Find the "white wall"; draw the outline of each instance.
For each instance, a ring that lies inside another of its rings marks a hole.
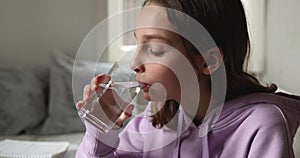
[[[76,53],[81,42],[88,32],[100,21],[107,16],[106,0],[0,0],[0,67],[6,67],[16,65],[41,64],[49,63],[49,55],[52,51],[53,48],[58,49],[73,55]]]
[[[266,68],[264,78],[265,81],[269,81],[275,83],[282,88],[294,93],[300,94],[300,16],[300,0],[267,0],[267,11],[266,46]]]
[[[259,76],[264,72],[265,68],[265,30],[266,32],[265,24],[266,16],[265,12],[266,4],[266,0],[241,0],[244,6],[244,7],[246,14],[249,33],[251,47],[250,60],[248,67],[248,71],[253,74],[257,76]]]
[[[123,40],[124,36],[126,32],[123,26],[124,25],[123,16],[127,16],[129,18],[136,18],[132,11],[131,11],[124,13],[127,9],[132,9],[137,7],[141,7],[144,1],[145,0],[133,0],[129,1],[119,0],[110,0],[112,1],[108,1],[107,6],[108,4],[108,14],[109,16],[113,16],[108,23],[109,27],[108,32],[108,41],[115,40],[109,45],[108,49],[109,53],[108,57],[108,61],[115,61],[119,59],[120,58],[120,54],[126,52],[130,50],[133,50],[134,46],[130,45],[124,45]],[[132,19],[129,21],[134,22],[131,24],[135,25],[135,21],[136,20]],[[127,4],[128,8],[124,7],[124,4],[126,4],[126,2],[131,4]],[[122,33],[121,37],[115,36],[119,34],[117,33]],[[134,26],[126,26],[130,28]],[[132,32],[128,33],[130,34],[131,33],[132,35]],[[135,11],[139,11],[139,8],[138,10]]]

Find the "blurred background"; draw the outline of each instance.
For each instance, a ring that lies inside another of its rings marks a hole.
[[[49,56],[55,48],[70,55],[75,56],[82,40],[92,28],[104,19],[124,9],[136,6],[140,6],[142,0],[127,0],[123,1],[119,0],[88,0],[84,1],[80,0],[0,0],[0,67],[9,67],[17,65],[40,64],[47,64],[49,61]],[[253,61],[250,70],[258,76],[263,82],[273,82],[279,85],[281,88],[294,93],[300,94],[300,83],[298,78],[300,78],[300,43],[300,22],[299,18],[300,10],[300,0],[243,0],[249,17],[250,30],[253,46]],[[118,43],[108,57],[104,57],[107,61],[115,59],[114,52],[121,51],[122,42]],[[103,36],[103,39],[107,39],[108,33],[107,36]]]

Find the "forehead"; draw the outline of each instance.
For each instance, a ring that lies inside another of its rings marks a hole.
[[[143,8],[138,18],[137,23],[135,30],[135,35],[138,39],[141,38],[145,38],[145,39],[149,38],[153,38],[170,39],[174,39],[178,38],[177,34],[175,32],[175,28],[171,23],[168,18],[166,8],[160,6],[154,3],[147,3]]]
[[[175,31],[175,29],[173,25],[169,21],[167,13],[166,8],[160,6],[154,3],[147,3],[143,8],[140,14],[139,14],[136,26],[136,29],[147,28],[159,28],[159,30],[164,30]]]

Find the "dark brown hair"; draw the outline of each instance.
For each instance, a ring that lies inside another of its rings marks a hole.
[[[146,0],[144,3],[145,6],[149,1],[155,3],[164,7],[174,9],[183,12],[196,20],[208,31],[218,47],[221,49],[224,54],[226,74],[227,78],[227,83],[226,96],[225,100],[229,100],[242,95],[258,92],[276,92],[277,86],[273,84],[270,86],[264,86],[254,77],[247,72],[243,67],[248,65],[248,61],[250,50],[250,43],[249,38],[246,18],[243,6],[240,0]],[[164,107],[151,118],[153,118],[152,123],[154,127],[161,127],[169,122],[175,115],[180,105],[174,101],[167,101]],[[177,23],[172,21],[169,16],[169,20],[173,23]]]

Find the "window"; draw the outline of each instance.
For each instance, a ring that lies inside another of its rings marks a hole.
[[[116,21],[108,22],[108,39],[115,39],[113,43],[112,42],[108,49],[109,53],[108,58],[109,61],[113,61],[117,59],[119,55],[120,54],[116,52],[125,51],[126,51],[133,48],[135,44],[135,40],[133,35],[133,31],[127,32],[122,32],[122,29],[123,30],[127,30],[127,28],[133,28],[135,25],[136,18],[138,13],[137,12],[133,14],[119,14],[120,13],[128,9],[132,9],[137,7],[141,7],[144,1],[145,0],[112,0],[108,1],[108,17],[118,14],[118,17],[120,19],[117,24]],[[116,31],[117,31],[124,33],[119,37],[114,37]]]
[[[266,14],[265,16],[266,8],[265,10],[266,5],[266,1],[264,0],[242,0],[242,2],[244,6],[247,18],[251,45],[251,54],[249,64],[249,69],[248,69],[250,72],[258,77],[263,73],[265,69],[266,41],[265,42],[266,36],[266,25],[265,27],[266,19]]]

